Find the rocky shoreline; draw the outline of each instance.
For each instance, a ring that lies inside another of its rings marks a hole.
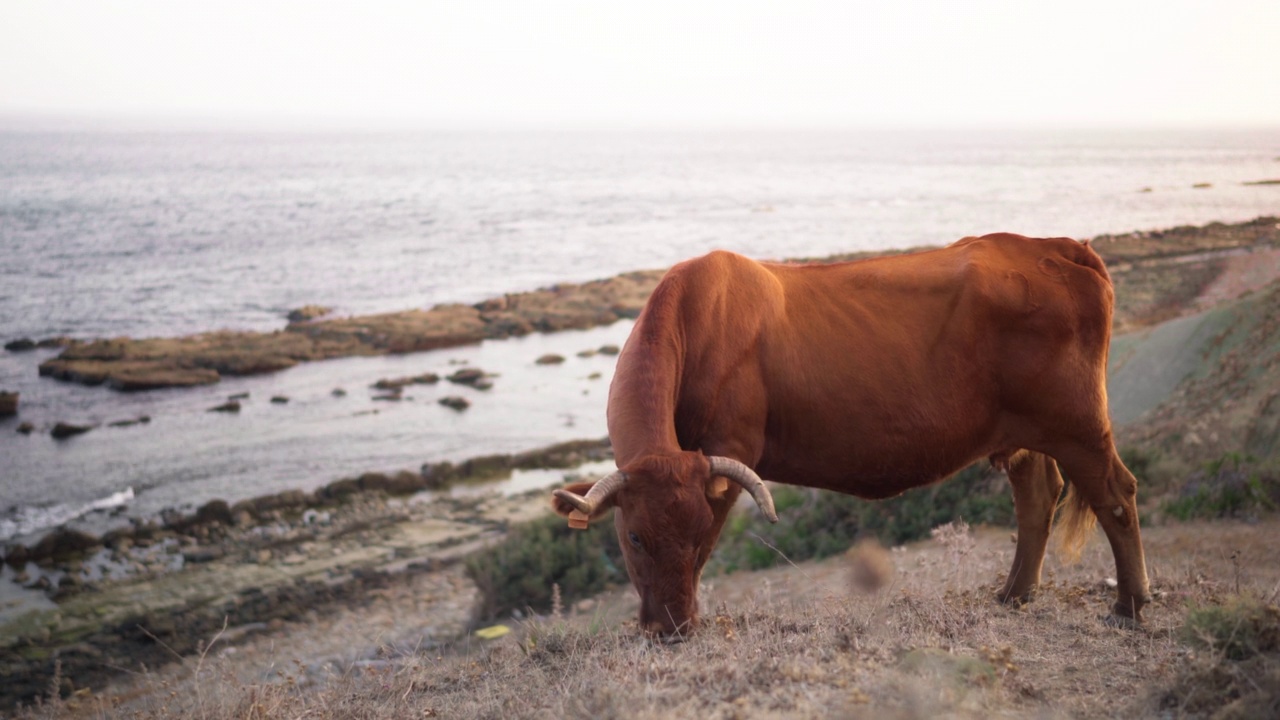
[[[224,376],[256,375],[282,370],[303,362],[346,357],[409,353],[473,344],[486,340],[598,326],[637,316],[663,271],[654,270],[626,273],[612,278],[579,284],[565,284],[530,292],[510,294],[471,306],[454,304],[363,317],[316,319],[315,308],[302,308],[285,328],[271,333],[220,331],[178,338],[115,338],[71,343],[60,355],[39,364],[40,375],[88,385],[103,385],[123,392],[175,387],[191,387],[217,383]],[[26,340],[21,348],[37,345]]]
[[[529,292],[509,294],[473,305],[451,304],[370,316],[330,318],[325,307],[309,306],[294,311],[286,328],[272,333],[219,331],[178,338],[122,338],[76,341],[59,338],[38,342],[23,338],[8,343],[14,352],[42,346],[65,346],[62,354],[39,364],[41,376],[128,391],[215,384],[223,377],[275,372],[304,362],[342,357],[418,352],[543,332],[589,328],[636,316],[665,270],[645,270],[580,284],[564,284]],[[1276,217],[1262,217],[1243,223],[1221,223],[1099,236],[1091,241],[1118,277],[1147,263],[1162,264],[1179,257],[1205,253],[1226,253],[1279,242]],[[798,260],[802,262],[838,262],[916,250],[864,252]]]
[[[510,523],[529,520],[547,511],[544,488],[510,496],[489,492],[450,496],[443,491],[454,485],[495,480],[516,470],[573,468],[612,457],[607,439],[569,442],[521,454],[485,456],[457,464],[439,463],[392,475],[375,473],[339,480],[313,492],[287,491],[229,505],[216,499],[188,515],[174,512],[97,537],[70,529],[55,530],[31,548],[11,544],[3,557],[32,588],[43,589],[57,606],[30,612],[0,626],[0,708],[28,702],[46,692],[56,673],[70,689],[100,685],[124,669],[159,666],[196,650],[226,624],[233,639],[268,627],[274,621],[294,621],[319,608],[358,605],[367,592],[450,566],[471,553],[502,537]],[[471,618],[465,613],[434,632],[432,642],[449,642],[466,630]]]

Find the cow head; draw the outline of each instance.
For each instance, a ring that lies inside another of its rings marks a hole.
[[[631,580],[641,600],[639,623],[643,631],[663,639],[677,639],[697,625],[697,586],[703,568],[719,536],[729,509],[740,492],[739,487],[748,491],[772,523],[778,521],[771,496],[763,481],[745,464],[725,457],[707,457],[697,452],[683,452],[676,455],[645,457],[594,483],[579,483],[554,491],[553,506],[558,513],[570,518],[570,525],[599,519],[613,508],[615,528]]]

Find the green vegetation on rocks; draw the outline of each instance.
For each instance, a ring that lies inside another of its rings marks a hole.
[[[564,600],[571,601],[599,593],[609,586],[626,580],[626,573],[612,522],[596,522],[585,531],[571,530],[561,517],[553,515],[513,527],[504,541],[467,559],[467,571],[480,590],[481,603],[477,613],[484,618],[494,618],[528,608],[540,613],[550,612],[552,605],[553,585],[559,585]]]
[[[1270,471],[1259,468],[1256,459],[1232,453],[1210,463],[1187,478],[1178,496],[1164,503],[1162,509],[1168,515],[1179,520],[1255,517],[1261,513],[1275,510],[1280,501],[1280,478]]]
[[[754,509],[738,509],[731,516],[707,568],[708,575],[766,568],[785,562],[778,553],[795,562],[843,553],[859,538],[871,535],[892,546],[928,536],[933,528],[953,520],[1009,526],[1015,521],[1011,494],[1004,476],[983,464],[968,467],[949,480],[882,501],[869,501],[837,493],[780,485],[771,487],[780,521],[773,526]],[[594,522],[586,532],[569,529],[563,518],[552,516],[513,528],[505,540],[468,560],[468,572],[481,591],[481,617],[491,618],[527,608],[546,613],[551,607],[552,586],[558,584],[566,602],[593,595],[613,583],[626,583],[627,577],[612,521]]]
[[[896,545],[927,537],[933,528],[959,518],[974,524],[1012,525],[1015,519],[1010,488],[1003,474],[995,472],[984,462],[968,467],[947,480],[882,501],[870,501],[838,493],[788,486],[774,486],[772,490],[780,521],[774,526],[755,511],[733,515],[727,524],[708,570],[723,572],[760,569],[784,562],[779,553],[794,562],[825,557],[846,551],[858,538],[874,537],[886,545]]]

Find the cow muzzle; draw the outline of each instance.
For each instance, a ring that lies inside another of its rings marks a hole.
[[[657,641],[668,643],[678,643],[686,639],[698,626],[697,612],[686,612],[679,610],[681,604],[663,604],[646,597],[642,600],[640,612],[640,626],[646,635]]]
[[[658,620],[652,620],[645,623],[643,628],[645,635],[654,641],[666,644],[677,644],[685,641],[696,628],[698,623],[695,617],[679,623],[673,621],[665,622]]]

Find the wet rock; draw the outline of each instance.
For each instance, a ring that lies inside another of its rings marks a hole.
[[[317,493],[322,499],[331,500],[340,500],[349,496],[353,495],[361,490],[360,480],[357,478],[346,478],[331,482],[325,486]]]
[[[114,421],[107,424],[110,427],[129,427],[141,424],[148,424],[152,419],[148,416],[144,415],[134,419]]]
[[[421,375],[387,379],[386,378],[378,380],[372,387],[381,390],[398,391],[410,385],[417,384],[436,384],[440,379],[438,374],[428,372]]]
[[[553,353],[548,353],[538,358],[535,362],[539,365],[549,365],[560,364],[564,362],[565,358],[561,355]]]
[[[331,395],[334,397],[345,397],[348,393],[342,388],[336,388],[331,391]]]
[[[127,526],[109,531],[102,536],[102,542],[107,547],[117,551],[122,551],[127,550],[133,546],[136,529],[134,526]]]
[[[214,351],[209,351],[194,361],[197,366],[214,371],[221,375],[231,375],[238,376],[268,374],[293,367],[299,362],[296,358],[267,351],[253,351],[233,347]]]
[[[277,395],[278,396],[273,396],[270,400],[271,403],[276,404],[286,404],[290,401],[290,397]]]
[[[57,561],[62,561],[78,556],[91,549],[102,546],[101,538],[73,529],[57,529],[48,534],[30,549],[29,560],[37,562],[52,560]]]
[[[601,345],[596,351],[600,354],[610,356],[615,356],[619,354],[620,350],[619,346],[612,344]]]
[[[74,576],[65,576],[54,588],[50,597],[54,602],[61,603],[86,589],[85,584]]]
[[[19,399],[19,393],[13,392],[0,391],[0,417],[13,416],[17,414]]]
[[[446,396],[438,400],[438,403],[457,411],[463,411],[469,407],[470,403],[467,399],[460,396]]]
[[[578,352],[577,356],[581,358],[589,358],[594,356],[598,353],[596,349],[587,349]]]
[[[240,392],[228,396],[228,400],[231,401],[245,400],[251,397],[251,394],[248,392]]]
[[[231,508],[225,500],[219,499],[214,499],[201,506],[197,511],[194,517],[195,522],[200,525],[209,525],[217,523],[226,526],[232,525],[232,515]]]
[[[25,435],[30,435],[35,429],[34,425],[31,422],[25,421],[20,423],[17,427],[17,432],[21,433]]]
[[[390,495],[407,495],[427,489],[427,481],[420,474],[407,471],[401,471],[389,477],[386,490]]]
[[[37,347],[43,349],[53,349],[70,347],[78,342],[68,336],[57,336],[43,339],[37,343]]]
[[[23,352],[33,350],[37,347],[36,342],[29,338],[20,338],[9,342],[4,345],[5,350],[12,352]]]
[[[235,400],[231,400],[227,402],[209,409],[209,412],[238,413],[241,409],[241,403]]]
[[[138,545],[145,546],[161,535],[162,527],[154,521],[146,520],[134,519],[133,524],[133,536]]]
[[[292,323],[302,323],[311,321],[329,314],[334,311],[331,307],[310,304],[290,311],[286,316],[288,321]]]
[[[95,427],[92,425],[79,425],[62,422],[57,422],[51,432],[51,436],[56,439],[63,439],[89,432]]]
[[[104,375],[104,381],[110,388],[125,392],[138,392],[157,389],[177,387],[194,387],[218,383],[221,378],[217,371],[203,368],[177,368],[123,367]]]
[[[4,562],[15,568],[20,568],[24,566],[30,558],[30,553],[28,548],[22,544],[18,543],[8,547],[5,551],[4,558]]]
[[[469,385],[474,386],[489,376],[487,373],[479,368],[467,367],[456,371],[446,379],[450,382],[459,385]]]
[[[302,508],[309,504],[313,496],[303,491],[294,489],[239,502],[228,510],[233,517],[241,512],[248,512],[255,517],[260,519],[266,517],[274,511],[287,510]]]
[[[225,555],[225,550],[216,546],[203,546],[184,551],[182,556],[185,563],[191,563],[195,564],[206,563],[223,558]]]
[[[425,463],[421,466],[420,475],[426,483],[427,489],[439,489],[448,485],[456,475],[455,467],[452,462],[445,461],[438,463]]]
[[[389,478],[385,474],[372,472],[361,475],[358,479],[358,484],[361,491],[369,492],[386,491],[389,483]]]
[[[496,454],[468,459],[457,467],[457,472],[460,477],[467,479],[479,479],[501,477],[509,474],[512,467],[513,456],[506,454]]]
[[[509,467],[521,469],[557,468],[571,468],[585,461],[599,461],[608,459],[613,456],[608,437],[596,440],[580,440],[561,443],[547,447],[510,456],[508,463]]]

